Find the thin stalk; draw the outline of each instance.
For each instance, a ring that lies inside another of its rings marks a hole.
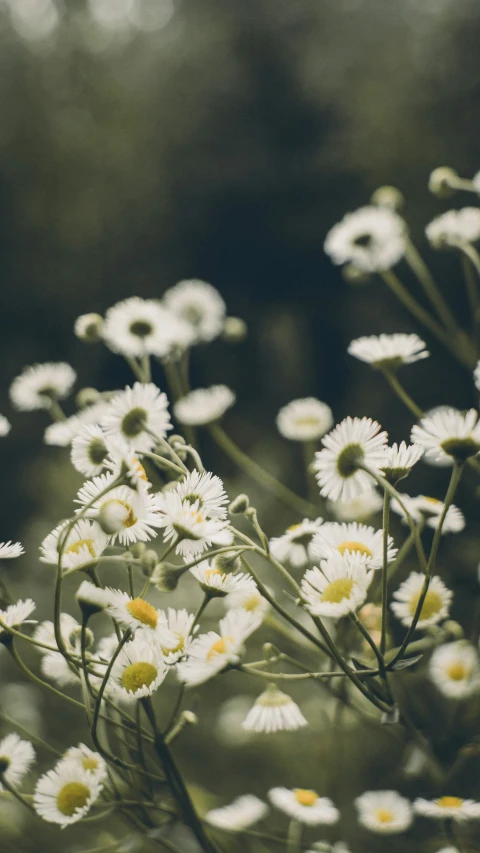
[[[423,411],[414,401],[406,391],[403,386],[399,381],[396,375],[391,370],[385,369],[381,371],[387,382],[388,382],[392,389],[402,402],[414,415],[417,419],[421,419],[423,416]]]
[[[289,824],[287,842],[287,853],[301,853],[301,848],[303,832],[303,827],[302,823],[294,819],[292,819]]]
[[[405,255],[405,259],[420,283],[425,293],[435,310],[440,320],[446,328],[456,333],[458,332],[458,325],[447,303],[444,299],[438,286],[419,252],[411,240],[407,240],[407,249]]]
[[[384,496],[383,519],[383,554],[382,577],[382,610],[381,631],[380,654],[383,660],[386,651],[387,633],[388,599],[388,547],[390,514],[390,507],[391,497],[386,490]]]
[[[31,671],[20,657],[12,640],[11,642],[7,644],[7,649],[25,676],[37,685],[47,690],[56,696],[61,698],[70,704],[84,711],[85,709],[84,704],[65,694],[58,690],[47,682],[44,681]]]

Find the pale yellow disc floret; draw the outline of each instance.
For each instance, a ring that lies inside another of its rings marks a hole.
[[[353,588],[353,580],[350,578],[338,578],[330,583],[323,592],[321,597],[323,601],[330,603],[337,604],[341,603],[342,601],[350,596]]]
[[[87,786],[79,782],[69,782],[61,788],[57,795],[57,807],[60,812],[67,817],[71,817],[80,809],[84,808],[87,803],[90,796],[90,791]]]
[[[126,667],[121,676],[121,684],[123,688],[129,692],[135,693],[144,687],[148,687],[154,682],[158,675],[158,670],[154,665],[148,662],[138,661]]]
[[[158,614],[156,610],[153,606],[143,599],[138,597],[128,602],[126,608],[130,615],[143,624],[153,629],[157,628],[158,618]]]
[[[295,789],[294,794],[297,801],[300,805],[309,807],[314,805],[318,799],[318,795],[315,791],[306,789]]]

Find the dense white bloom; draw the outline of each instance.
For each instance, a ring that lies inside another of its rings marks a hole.
[[[276,421],[277,427],[281,435],[288,439],[298,441],[314,441],[322,437],[333,425],[333,415],[329,406],[314,397],[294,400],[279,410]]]
[[[42,654],[41,669],[45,676],[63,687],[69,685],[78,683],[78,676],[75,671],[71,669],[64,657],[59,651],[48,651],[40,647],[38,651]],[[60,620],[60,631],[62,639],[68,653],[74,655],[80,655],[81,647],[81,626],[74,617],[67,613],[61,613]],[[46,621],[39,624],[34,633],[34,640],[57,649],[54,625],[52,621]],[[88,629],[86,637],[87,648],[91,643],[94,637]]]
[[[405,223],[394,211],[374,206],[365,206],[343,217],[342,221],[334,226],[327,235],[324,246],[326,252],[335,264],[350,263],[357,268],[365,272],[371,272],[387,270],[396,265],[403,256],[406,248],[406,234]]]
[[[364,490],[361,494],[349,500],[345,500],[329,501],[329,506],[334,516],[340,521],[356,521],[363,522],[368,520],[375,514],[381,510],[383,506],[383,500],[378,491],[374,488],[370,488]]]
[[[117,589],[107,588],[104,593],[105,605],[108,613],[125,628],[130,628],[133,633],[139,629],[151,633],[151,638],[163,647],[176,647],[175,638],[166,626],[166,620],[163,613],[157,609],[142,597],[133,598],[127,593]]]
[[[383,431],[378,423],[368,418],[355,418],[347,417],[327,435],[323,439],[324,448],[315,454],[314,468],[320,488],[321,494],[333,500],[349,500],[372,488],[372,479],[359,465],[366,465],[377,473],[383,461],[384,449],[387,442],[387,433]]]
[[[424,521],[426,525],[434,529],[438,527],[439,521],[444,509],[444,503],[438,499],[422,495],[412,497],[404,493],[400,493],[400,498],[403,505],[413,520],[417,523]],[[459,532],[465,528],[465,520],[462,512],[454,505],[450,505],[447,511],[442,527],[442,535],[449,533]],[[394,498],[391,503],[391,508],[402,517],[403,523],[408,523],[403,509],[399,502]]]
[[[429,356],[425,342],[415,334],[408,334],[399,333],[395,334],[382,334],[378,336],[364,336],[352,341],[348,348],[348,353],[378,369],[396,369],[403,365],[410,364]]]
[[[258,618],[261,623],[266,613],[270,609],[270,605],[266,598],[262,595],[255,585],[253,588],[241,589],[228,593],[224,600],[225,606],[229,609],[236,609],[241,608],[251,613]]]
[[[314,520],[305,519],[301,522],[290,526],[283,535],[270,539],[269,546],[272,554],[280,563],[289,562],[292,567],[299,568],[305,566],[312,557],[313,553],[311,549],[312,539],[321,526],[322,522],[321,517]]]
[[[384,460],[381,466],[381,470],[385,477],[391,482],[395,483],[407,476],[413,467],[423,456],[424,450],[419,444],[407,445],[403,440],[398,446],[396,442],[390,446],[385,448]]]
[[[168,410],[168,398],[153,383],[143,384],[137,381],[132,388],[128,387],[123,392],[119,392],[111,401],[101,424],[107,436],[113,439],[123,439],[134,449],[140,451],[150,451],[157,443],[155,437],[164,438],[172,427]]]
[[[0,741],[0,792],[4,790],[1,781],[3,778],[7,784],[16,788],[21,782],[35,760],[35,752],[31,743],[21,738],[17,734],[13,733],[7,735]]]
[[[38,364],[24,368],[22,374],[15,378],[10,387],[10,399],[17,410],[28,411],[39,409],[49,409],[52,400],[63,399],[68,395],[76,379],[76,373],[69,364],[63,362]]]
[[[414,425],[411,434],[411,440],[422,446],[428,459],[443,462],[448,458],[462,461],[477,454],[480,450],[480,422],[476,411],[472,408],[464,414],[456,409],[442,408],[421,420],[419,425]]]
[[[73,526],[65,539],[65,534],[71,522],[63,522],[59,525],[45,538],[40,546],[40,561],[46,563],[57,566],[60,558],[59,550],[63,545],[62,564],[63,569],[78,569],[101,556],[107,546],[109,537],[96,521],[80,518]]]
[[[374,833],[389,835],[406,831],[411,825],[413,818],[412,808],[410,802],[396,791],[389,790],[385,791],[367,791],[355,800],[355,804],[358,811],[358,820],[365,827]]]
[[[470,819],[480,819],[480,804],[470,799],[463,799],[459,797],[446,795],[432,801],[421,798],[416,799],[413,804],[414,811],[421,816],[442,820],[449,819],[460,822]]]
[[[173,407],[174,415],[179,422],[186,425],[198,426],[208,424],[221,419],[227,410],[234,405],[236,397],[233,391],[225,385],[214,385],[207,388],[200,388],[192,391],[177,401]]]
[[[200,280],[192,279],[178,282],[175,286],[167,290],[164,295],[164,303],[171,312],[190,326],[193,343],[210,342],[222,332],[226,314],[226,306],[218,291],[212,285]]]
[[[81,608],[91,612],[101,611],[107,606],[107,599],[105,589],[102,587],[97,586],[89,581],[83,580],[75,593],[75,597]]]
[[[25,600],[20,600],[0,611],[0,638],[6,633],[8,633],[7,628],[11,628],[18,629],[23,623],[27,621],[35,609],[35,602],[30,598]]]
[[[91,424],[89,425],[82,425],[72,440],[71,447],[71,460],[75,469],[87,477],[93,477],[101,474],[105,467],[105,461],[108,454],[107,440],[102,428],[97,424]]]
[[[438,576],[433,576],[430,581],[429,587],[424,601],[417,626],[420,629],[433,625],[447,618],[453,597],[453,593],[449,590]],[[394,600],[391,604],[391,608],[397,618],[406,626],[410,626],[420,598],[425,579],[424,575],[420,572],[412,572],[408,577],[393,594]]]
[[[268,792],[268,796],[273,805],[285,813],[291,818],[308,825],[316,825],[323,824],[330,825],[336,823],[339,819],[340,815],[337,809],[329,798],[321,797],[313,790],[296,788],[292,790],[282,787],[275,787]]]
[[[426,228],[425,232],[428,240],[436,248],[441,248],[462,243],[474,243],[480,239],[480,209],[471,207],[466,207],[459,210],[450,210],[431,221]]]
[[[177,490],[161,493],[156,496],[157,505],[160,515],[158,526],[165,528],[163,540],[176,542],[176,553],[181,554],[185,557],[195,556],[199,554],[212,544],[229,546],[233,540],[233,536],[228,526],[228,521],[217,518],[209,518],[197,501],[192,504],[187,500],[182,500]]]
[[[188,473],[181,482],[176,485],[176,492],[183,501],[187,501],[191,504],[198,504],[202,511],[210,518],[225,518],[227,514],[226,505],[228,502],[228,497],[224,489],[222,480],[217,476],[209,472],[200,472],[196,469]]]
[[[383,566],[383,529],[376,530],[372,527],[354,522],[349,523],[327,522],[322,525],[313,537],[310,551],[314,559],[324,559],[336,552],[342,554],[357,554],[363,556],[367,568],[377,569]],[[393,539],[388,536],[387,559],[390,563],[396,556],[397,550],[394,546]]]
[[[128,357],[139,357],[149,354],[162,358],[168,356],[174,348],[186,348],[192,341],[192,334],[190,326],[155,300],[146,300],[139,297],[131,297],[120,302],[110,308],[106,313],[103,329],[103,337],[106,344],[112,351]]]
[[[169,633],[169,639],[168,646],[162,646],[162,652],[166,663],[170,665],[177,663],[180,660],[188,653],[192,640],[192,635],[198,631],[198,626],[194,627],[195,615],[184,609],[177,610],[173,608],[168,608],[167,612],[160,611],[160,618],[164,620]]]
[[[246,829],[263,819],[269,811],[268,806],[259,799],[253,795],[244,795],[237,798],[229,805],[211,810],[206,813],[204,818],[207,823],[213,826],[226,830],[234,832]]]
[[[105,761],[99,753],[92,750],[82,743],[76,747],[72,747],[68,749],[62,757],[61,762],[77,763],[81,769],[91,775],[97,781],[101,783],[106,779],[107,773],[107,766]]]
[[[218,633],[212,631],[201,635],[194,639],[189,649],[187,660],[177,665],[177,673],[180,680],[190,686],[195,686],[201,684],[221,671],[230,663],[238,662],[245,641],[256,629],[259,625],[258,618],[253,614],[245,610],[230,610],[220,622]]]
[[[93,774],[81,768],[77,761],[66,761],[62,758],[53,770],[49,771],[38,780],[35,790],[33,802],[35,810],[45,821],[59,824],[64,827],[78,821],[87,814],[91,806],[98,798],[101,792],[102,784]]]
[[[373,571],[366,568],[365,561],[362,555],[355,552],[342,555],[338,551],[333,553],[326,559],[321,561],[320,568],[309,569],[305,574],[301,583],[302,599],[307,610],[313,615],[337,619],[356,610],[366,599],[369,586],[373,576]]]
[[[468,697],[480,691],[480,663],[477,651],[470,643],[462,640],[442,645],[435,649],[430,659],[429,666],[429,676],[439,691],[450,698],[460,700]]]
[[[161,526],[161,519],[157,506],[155,496],[149,494],[146,490],[136,491],[127,486],[119,486],[115,487],[102,496],[102,492],[114,481],[114,477],[105,474],[87,481],[78,493],[75,502],[84,507],[92,501],[92,506],[85,512],[86,516],[97,519],[103,529],[109,536],[110,543],[114,542],[117,538],[121,544],[127,545],[139,541],[146,541],[156,536],[155,527]]]
[[[23,554],[24,550],[23,546],[19,542],[13,543],[10,541],[6,542],[0,542],[0,559],[12,559],[17,558]]]
[[[269,684],[265,691],[258,697],[243,723],[243,728],[250,731],[269,733],[285,730],[295,730],[308,724],[299,707],[290,696],[280,690],[274,684]]]
[[[116,439],[112,440],[108,440],[108,455],[105,461],[105,469],[111,473],[116,477],[123,476],[129,485],[140,491],[151,488],[151,484],[149,480],[145,469],[142,463],[140,462],[136,451],[132,449],[128,443],[121,439]]]
[[[109,403],[103,399],[97,402],[85,407],[75,414],[64,420],[50,424],[46,429],[44,435],[44,442],[48,445],[66,447],[70,445],[75,437],[82,428],[87,425],[99,424],[108,410]]]
[[[7,418],[5,416],[1,415],[0,416],[0,437],[5,437],[9,433],[11,429],[11,425]]]
[[[250,575],[243,573],[224,573],[213,566],[208,560],[204,560],[190,569],[191,574],[198,580],[203,590],[213,595],[225,595],[229,593],[240,592],[247,594],[254,594],[257,588],[254,580]]]
[[[126,643],[120,652],[113,665],[108,687],[121,698],[127,701],[133,701],[153,694],[163,682],[168,671],[159,645],[146,639],[143,632],[138,634],[134,639]]]

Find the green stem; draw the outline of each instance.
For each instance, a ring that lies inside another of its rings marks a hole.
[[[423,416],[423,411],[414,401],[406,391],[403,386],[399,381],[396,375],[389,369],[382,370],[383,375],[397,396],[414,415],[417,419],[421,419]]]
[[[301,822],[292,819],[289,824],[287,842],[287,853],[301,853],[301,847],[303,832],[303,826]]]
[[[39,686],[64,700],[70,704],[84,711],[85,709],[84,704],[58,690],[47,682],[44,681],[37,676],[31,671],[20,657],[12,640],[11,642],[7,644],[7,648],[14,660],[25,676],[38,686]]]
[[[420,254],[411,240],[408,240],[405,258],[410,267],[415,274],[425,293],[436,311],[439,318],[446,328],[456,333],[458,332],[458,325],[448,305],[444,299],[437,284]]]
[[[382,619],[381,632],[380,653],[383,659],[386,650],[387,634],[388,598],[388,544],[390,516],[390,503],[391,499],[389,493],[385,491],[384,496],[383,519],[383,554],[382,577]]]

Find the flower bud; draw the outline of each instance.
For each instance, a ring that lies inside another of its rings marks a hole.
[[[173,434],[168,437],[168,442],[174,449],[178,446],[182,446],[186,444],[186,440],[185,439],[182,435],[178,434]]]
[[[92,387],[86,387],[79,390],[76,396],[76,403],[78,408],[82,409],[92,405],[100,400],[101,395],[99,391]]]
[[[464,638],[464,631],[461,625],[457,622],[453,620],[448,620],[443,624],[443,628],[448,635],[450,637],[455,640],[460,640]]]
[[[240,494],[230,503],[228,509],[230,514],[234,515],[237,514],[244,514],[249,508],[249,497],[245,494]]]
[[[447,198],[453,195],[455,191],[455,182],[458,177],[458,173],[450,167],[440,167],[433,170],[429,177],[428,188],[433,194],[441,198]]]
[[[83,314],[76,319],[74,326],[74,333],[83,343],[97,343],[102,339],[103,327],[103,319],[98,313],[90,313],[88,314]]]
[[[372,204],[392,210],[397,212],[403,209],[405,200],[403,194],[394,186],[387,185],[378,188],[373,194],[371,198]]]
[[[129,548],[129,552],[130,552],[133,558],[138,559],[142,557],[146,550],[146,546],[144,542],[137,542],[132,544]]]
[[[194,725],[198,723],[198,718],[196,714],[192,711],[188,710],[184,710],[182,714],[183,720],[188,724]]]
[[[125,504],[118,500],[114,499],[109,500],[107,496],[102,503],[97,519],[103,531],[109,535],[112,535],[124,529],[128,521],[130,510]]]
[[[84,580],[80,585],[75,596],[81,610],[83,614],[87,619],[96,613],[103,611],[107,603],[105,599],[105,591],[89,581]]]
[[[247,325],[243,319],[231,316],[226,318],[225,321],[222,333],[222,338],[225,342],[234,344],[242,342],[247,337],[248,331]]]
[[[241,562],[237,552],[227,552],[225,553],[216,555],[213,561],[213,567],[223,574],[228,574],[241,569]]]
[[[153,572],[158,563],[158,554],[152,549],[146,549],[141,558],[141,564],[142,570],[146,575],[150,576]]]
[[[169,567],[162,563],[157,563],[151,577],[151,581],[158,590],[165,593],[173,591],[177,588],[180,577],[180,573],[173,569],[167,568]]]
[[[81,630],[80,626],[74,628],[71,632],[68,637],[68,642],[72,648],[80,648],[81,640]],[[91,630],[87,629],[85,632],[85,648],[89,648],[93,645],[94,641],[94,636]]]

